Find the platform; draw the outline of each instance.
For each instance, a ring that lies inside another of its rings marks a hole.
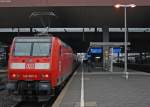
[[[150,74],[146,73],[138,72],[139,71],[130,70],[128,79],[125,78],[125,74],[123,73],[123,69],[119,68],[114,68],[114,72],[104,72],[98,71],[100,72],[95,72],[94,70],[91,72],[87,72],[84,68],[83,70],[82,65],[76,72],[72,78],[68,83],[59,96],[55,102],[52,107],[149,107],[150,103],[150,87],[149,83],[150,79]]]

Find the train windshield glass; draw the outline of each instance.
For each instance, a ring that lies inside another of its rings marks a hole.
[[[31,42],[23,43],[19,42],[17,43],[16,41],[15,45],[14,54],[16,56],[49,56],[50,52],[50,48],[51,44],[49,41],[49,43],[37,42]]]
[[[33,49],[32,56],[49,56],[49,54],[50,50],[49,52],[50,47],[50,43],[34,43],[33,45]]]
[[[30,56],[31,50],[31,44],[33,43],[17,43],[15,44],[15,48],[14,52],[15,50],[14,55],[17,56]]]

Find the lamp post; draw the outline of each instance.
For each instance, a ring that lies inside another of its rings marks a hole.
[[[124,64],[124,70],[126,77],[125,75],[126,79],[128,79],[128,75],[127,66],[127,17],[126,12],[127,14],[127,8],[129,7],[133,8],[137,6],[134,4],[123,5],[121,4],[116,4],[115,7],[118,8],[123,7],[124,9],[124,35],[125,33],[124,38],[124,57],[125,55]]]

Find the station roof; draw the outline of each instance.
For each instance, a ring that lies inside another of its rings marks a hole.
[[[129,0],[0,0],[0,6],[3,7],[25,7],[42,6],[46,7],[44,6],[110,6],[114,5],[118,3],[123,4],[128,4],[133,3],[139,6],[149,6],[150,4],[150,2],[147,0],[131,0],[133,1]]]
[[[112,6],[94,6],[90,7],[86,6],[87,7],[77,6],[79,7],[73,6],[75,7],[1,7],[0,10],[0,27],[26,27],[43,27],[41,24],[40,20],[36,18],[33,19],[29,18],[32,12],[39,11],[53,11],[56,15],[56,17],[52,19],[51,27],[60,27],[58,28],[65,27],[76,27],[74,28],[83,27],[100,27],[104,26],[113,27],[115,28],[116,27],[120,28],[124,26],[124,13],[122,8],[118,9]],[[150,6],[138,6],[134,8],[128,8],[127,11],[127,23],[128,27],[149,27],[150,25]]]
[[[32,12],[39,12],[52,11],[56,14],[56,18],[52,18],[52,23],[51,21],[50,27],[55,28],[84,28],[82,27],[88,28],[92,27],[93,28],[101,28],[104,26],[106,26],[110,28],[123,28],[124,26],[124,12],[123,8],[115,9],[114,5],[119,3],[122,4],[128,4],[133,3],[137,5],[137,7],[133,8],[127,8],[127,26],[131,28],[150,28],[150,1],[146,0],[127,0],[123,2],[122,0],[0,0],[0,28],[26,28],[35,27],[33,28],[43,27],[41,23],[38,18],[29,18]],[[56,35],[64,35],[65,40],[68,40],[68,43],[72,44],[73,47],[78,48],[84,48],[84,52],[86,50],[88,46],[90,41],[99,40],[103,40],[101,38],[102,33],[98,34],[96,33],[94,34],[86,33],[84,39],[82,33],[71,33],[71,32],[67,34],[63,33],[56,33]],[[135,47],[139,47],[139,44],[141,48],[135,48],[138,50],[142,49],[144,47],[148,47],[143,49],[145,49],[149,50],[148,45],[150,39],[149,34],[150,33],[138,33],[134,32],[136,33],[129,34],[129,42],[131,42],[131,46]],[[123,35],[124,35],[122,32],[115,34],[110,34],[110,40],[114,42],[123,42]],[[4,39],[3,40],[3,41],[7,39],[8,38]],[[81,41],[79,43],[79,40],[83,40]],[[141,40],[143,41],[145,42],[141,42]],[[137,44],[133,43],[137,42]]]
[[[114,27],[123,27],[124,25],[124,13],[123,8],[116,9],[113,5],[120,4],[136,4],[137,7],[133,8],[128,8],[127,11],[127,19],[128,27],[148,27],[150,22],[150,1],[146,0],[116,0],[0,0],[0,27],[41,27],[41,22],[37,19],[33,19],[29,18],[32,12],[39,12],[48,11],[53,12],[57,15],[56,16],[52,21],[51,27],[99,27],[103,26]]]

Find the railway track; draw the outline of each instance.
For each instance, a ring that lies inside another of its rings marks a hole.
[[[128,64],[128,68],[134,70],[145,72],[150,73],[150,64]],[[125,65],[122,63],[118,63],[120,64],[114,64],[119,67],[123,67]]]
[[[0,91],[6,89],[7,77],[7,71],[5,70],[0,70]]]
[[[43,106],[44,104],[45,103],[33,102],[19,102],[14,105],[11,106],[13,107],[45,107]]]
[[[48,101],[46,102],[42,102],[32,101],[34,102],[30,101],[24,101],[18,102],[10,107],[51,107],[55,100],[56,100],[57,96],[52,98]]]

